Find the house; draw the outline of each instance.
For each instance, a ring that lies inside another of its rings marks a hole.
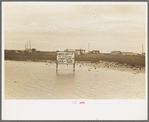
[[[111,54],[114,55],[119,55],[123,52],[119,51],[112,51]]]
[[[85,54],[85,50],[83,49],[75,49],[75,53],[78,55],[80,55]]]
[[[120,54],[125,55],[138,55],[138,53],[128,52],[123,52]]]
[[[98,50],[94,50],[93,49],[92,54],[99,54],[101,52]]]

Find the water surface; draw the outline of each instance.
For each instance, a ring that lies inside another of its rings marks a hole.
[[[81,65],[76,65],[75,72],[73,72],[73,67],[65,65],[59,65],[57,73],[56,71],[56,67],[55,63],[38,62],[12,61],[5,61],[5,99],[145,99],[145,74],[143,73],[133,74],[135,73],[124,71],[114,70],[106,68],[96,68],[89,66]]]

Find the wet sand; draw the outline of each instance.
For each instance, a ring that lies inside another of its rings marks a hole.
[[[94,63],[89,62],[91,61],[78,61],[80,62],[76,62],[76,65],[78,63],[82,65],[89,66],[87,67],[100,68],[104,68],[116,70],[122,71],[126,71],[134,73],[145,73],[145,67],[141,66],[133,66],[126,63],[122,64],[117,62],[113,62],[101,61]]]
[[[58,72],[56,72],[56,68],[55,61],[44,61],[40,62],[36,61],[5,61],[5,99],[145,99],[145,68],[135,67],[136,68],[124,64],[125,66],[120,64],[115,65],[115,63],[109,63],[100,61],[99,63],[81,62],[76,62],[76,68],[74,73],[71,65],[59,65]]]

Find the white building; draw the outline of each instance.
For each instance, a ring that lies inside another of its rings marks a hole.
[[[94,50],[93,49],[92,54],[99,54],[101,52],[98,50]]]
[[[114,55],[119,55],[123,52],[119,51],[112,51],[111,54]]]
[[[138,53],[130,52],[122,52],[122,55],[138,55]]]

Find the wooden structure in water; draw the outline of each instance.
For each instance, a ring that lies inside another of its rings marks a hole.
[[[73,71],[75,71],[75,52],[73,51],[67,52],[69,51],[58,51],[56,54],[56,71],[58,71],[58,65],[73,65]]]

